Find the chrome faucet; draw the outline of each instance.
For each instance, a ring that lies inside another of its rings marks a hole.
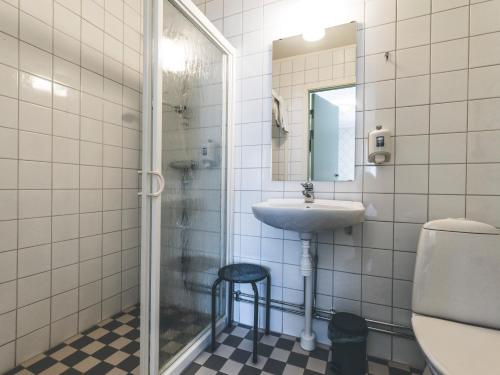
[[[313,203],[314,201],[314,196],[313,183],[311,182],[305,182],[300,184],[304,187],[304,191],[303,189],[302,193],[304,197],[304,202],[307,203]]]

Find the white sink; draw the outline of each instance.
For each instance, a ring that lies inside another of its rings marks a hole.
[[[302,254],[300,266],[301,273],[304,278],[304,329],[301,334],[301,348],[307,351],[314,351],[316,336],[312,328],[313,298],[313,286],[312,277],[314,270],[314,263],[310,251],[311,240],[314,233],[329,231],[339,228],[348,228],[363,221],[365,208],[360,202],[330,200],[317,199],[312,203],[305,203],[303,199],[270,199],[264,202],[253,204],[252,209],[255,217],[261,221],[273,227],[299,232],[302,241]]]
[[[255,204],[251,207],[256,218],[265,223],[274,227],[298,232],[302,234],[323,232],[340,228],[350,227],[363,221],[365,208],[362,203],[358,202],[333,200],[316,199],[313,203],[305,203],[303,199],[269,199],[269,200]]]

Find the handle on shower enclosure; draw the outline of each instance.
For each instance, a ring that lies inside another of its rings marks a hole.
[[[161,172],[157,171],[148,171],[147,173],[157,177],[159,181],[159,187],[157,191],[151,193],[147,193],[147,196],[157,197],[160,196],[164,189],[165,183],[164,177],[162,176]],[[139,175],[143,173],[139,169],[138,173]],[[138,195],[141,196],[143,192],[138,192]]]

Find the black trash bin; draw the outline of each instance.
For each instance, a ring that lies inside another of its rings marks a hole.
[[[329,324],[328,331],[328,336],[332,343],[332,357],[331,368],[336,374],[343,375],[362,375],[366,374],[367,364],[366,346],[368,331],[368,327],[366,321],[362,317],[349,313],[339,312],[334,315]]]

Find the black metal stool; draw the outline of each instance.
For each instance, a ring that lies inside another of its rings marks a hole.
[[[218,279],[213,283],[212,290],[211,312],[212,346],[212,351],[214,351],[216,346],[215,335],[216,305],[216,290],[218,285],[221,281],[225,281],[229,282],[228,317],[228,327],[232,326],[233,295],[234,283],[251,283],[254,293],[254,315],[253,338],[253,362],[257,363],[258,323],[258,316],[259,296],[256,283],[267,278],[266,293],[266,322],[265,335],[269,334],[270,330],[270,303],[271,277],[269,273],[264,267],[254,264],[240,263],[238,264],[233,264],[222,267],[218,272]]]

